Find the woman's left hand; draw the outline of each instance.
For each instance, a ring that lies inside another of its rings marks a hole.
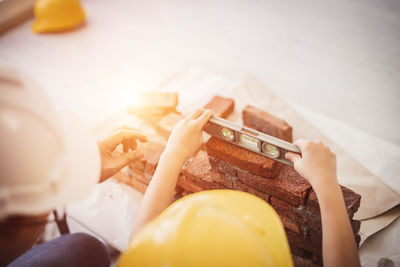
[[[101,171],[100,182],[104,181],[118,172],[122,168],[142,157],[143,157],[143,153],[136,150],[137,146],[137,140],[143,142],[147,141],[147,137],[139,131],[135,129],[127,127],[123,127],[113,131],[108,135],[99,141],[98,143],[101,159]],[[120,143],[123,147],[123,154],[116,156],[113,155],[113,152]]]

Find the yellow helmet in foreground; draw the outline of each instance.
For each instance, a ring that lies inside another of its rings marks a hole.
[[[131,246],[121,257],[118,266],[122,267],[135,266],[293,266],[289,247],[284,229],[279,217],[271,206],[259,198],[244,192],[228,190],[214,190],[201,192],[187,196],[175,202],[160,215],[141,230],[134,239]]]
[[[85,18],[85,13],[79,1],[80,0],[36,0],[34,10],[35,16],[35,20],[32,26],[32,30],[37,33],[50,32],[56,32],[68,30],[73,28],[84,22]]]

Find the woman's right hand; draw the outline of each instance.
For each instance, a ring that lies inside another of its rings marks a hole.
[[[182,164],[198,150],[202,142],[202,130],[204,126],[214,113],[210,110],[198,109],[186,118],[178,122],[175,126],[168,140],[165,152],[173,155],[174,159],[182,163]]]
[[[334,153],[332,153],[330,149],[321,142],[315,142],[303,139],[299,139],[294,142],[295,145],[301,149],[301,155],[294,153],[289,152],[284,156],[288,159],[293,162],[294,168],[298,171],[301,176],[307,179],[315,190],[318,190],[321,186],[326,185],[331,185],[332,182],[337,184],[336,165],[336,157]]]

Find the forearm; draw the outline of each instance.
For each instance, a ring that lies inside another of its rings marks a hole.
[[[333,266],[360,266],[358,254],[353,233],[345,206],[344,200],[341,192],[340,185],[336,182],[327,183],[322,186],[319,186],[316,192],[318,198],[321,212],[323,239],[323,256],[324,266],[328,267]]]
[[[143,198],[142,202],[131,236],[131,240],[141,228],[148,222],[160,214],[172,201],[173,194],[175,189],[178,177],[184,162],[198,150],[202,142],[202,128],[212,115],[210,110],[198,109],[186,118],[178,122],[171,133],[165,150],[162,154],[155,172]]]
[[[171,160],[176,155],[166,150],[161,156],[156,170],[149,185],[143,198],[131,236],[131,240],[143,226],[157,216],[166,208],[171,204],[174,192],[179,174],[184,161],[179,159]]]

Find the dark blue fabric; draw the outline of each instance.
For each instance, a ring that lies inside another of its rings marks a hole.
[[[110,260],[108,252],[103,243],[94,237],[90,235],[82,233],[77,233],[73,234],[69,234],[63,235],[53,240],[37,246],[25,253],[8,265],[10,267],[23,267],[27,266],[34,267],[47,267],[54,266],[58,267],[85,266],[89,267],[93,266],[100,267],[105,267],[110,265]]]

